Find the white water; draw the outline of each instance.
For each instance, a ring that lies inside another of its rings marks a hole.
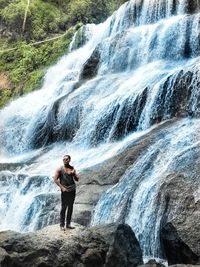
[[[11,229],[21,231],[31,231],[38,227],[39,216],[44,208],[48,194],[57,194],[58,190],[51,179],[56,167],[60,165],[63,154],[70,154],[72,158],[72,164],[78,167],[78,172],[112,157],[144,135],[156,121],[169,119],[175,116],[173,109],[174,92],[181,69],[183,78],[190,72],[194,74],[187,85],[192,93],[188,94],[187,107],[184,116],[199,116],[199,110],[199,41],[199,23],[200,15],[197,8],[195,15],[187,15],[187,1],[182,1],[174,8],[171,0],[165,1],[161,0],[149,1],[134,0],[126,3],[105,22],[99,25],[89,25],[86,29],[87,41],[84,46],[76,50],[72,50],[75,37],[72,41],[70,48],[72,52],[64,57],[54,66],[49,69],[46,74],[43,87],[39,90],[16,100],[0,111],[0,163],[24,163],[13,172],[0,173],[9,179],[2,180],[0,196],[0,229]],[[99,202],[94,213],[93,224],[119,220],[126,210],[125,222],[129,223],[136,233],[146,256],[159,256],[159,249],[158,232],[162,211],[155,212],[155,204],[157,192],[162,181],[162,173],[170,173],[174,161],[179,153],[198,145],[197,135],[199,121],[195,119],[186,119],[170,129],[142,156],[138,159],[137,163],[128,170],[117,185],[106,193],[106,199]],[[99,51],[100,57],[98,75],[76,86],[85,63],[95,49]],[[49,223],[47,215],[42,226]],[[32,187],[25,187],[29,181]],[[140,175],[145,168],[145,174]],[[34,175],[36,179],[31,180]]]
[[[185,119],[164,130],[161,130],[160,135],[165,138],[157,138],[158,140],[149,147],[145,154],[139,157],[134,165],[127,170],[116,185],[103,194],[95,209],[93,216],[92,225],[104,223],[109,223],[117,221],[122,221],[130,225],[134,231],[141,244],[143,244],[143,252],[145,257],[151,255],[154,257],[160,257],[160,239],[159,235],[160,219],[162,218],[164,206],[159,203],[164,196],[159,199],[158,195],[160,191],[160,187],[164,183],[166,178],[169,174],[178,173],[183,167],[187,166],[187,162],[181,160],[183,153],[187,153],[189,163],[194,154],[193,148],[200,146],[199,134],[200,134],[199,120],[191,120]],[[179,166],[176,161],[178,158],[181,163]]]

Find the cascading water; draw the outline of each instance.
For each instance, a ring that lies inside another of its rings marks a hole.
[[[164,210],[159,194],[160,186],[165,182],[166,176],[172,173],[179,172],[183,166],[187,165],[185,158],[181,159],[183,153],[188,153],[189,160],[193,158],[194,148],[200,146],[199,135],[199,126],[197,120],[191,121],[186,119],[165,130],[160,130],[160,138],[152,145],[145,154],[138,158],[137,162],[127,170],[116,185],[103,194],[96,207],[93,215],[92,224],[93,225],[104,223],[109,223],[117,221],[121,221],[130,225],[136,234],[142,245],[143,243],[143,250],[144,256],[162,257],[160,246],[160,240],[159,231],[161,220]]]
[[[0,229],[12,229],[22,231],[30,231],[48,224],[56,219],[54,213],[43,216],[42,210],[48,196],[55,196],[57,192],[50,177],[58,165],[63,154],[69,153],[80,171],[112,157],[132,143],[154,124],[176,117],[189,117],[181,120],[162,134],[155,144],[153,144],[121,178],[119,183],[109,190],[99,201],[93,215],[92,224],[114,221],[124,221],[131,225],[138,238],[146,256],[161,256],[158,235],[163,210],[158,208],[157,196],[164,172],[169,174],[180,167],[172,164],[184,150],[191,157],[190,148],[199,144],[197,140],[199,111],[200,85],[199,41],[200,5],[199,1],[149,0],[133,0],[126,3],[105,22],[99,25],[87,25],[82,30],[83,38],[81,47],[77,49],[75,35],[70,46],[71,52],[48,70],[42,88],[13,102],[0,111],[0,162],[9,164],[15,170],[5,170],[1,172],[0,213]]]

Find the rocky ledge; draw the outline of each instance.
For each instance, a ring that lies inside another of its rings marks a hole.
[[[29,233],[23,234],[11,231],[5,231],[0,233],[0,267],[22,267],[26,266],[31,267],[57,267],[55,266],[64,267],[119,267],[123,266],[132,267],[143,264],[142,253],[138,242],[131,228],[127,225],[110,224],[101,226],[88,228],[77,225],[75,229],[61,232],[58,225],[49,226],[33,233]]]

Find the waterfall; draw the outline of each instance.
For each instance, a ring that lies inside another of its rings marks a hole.
[[[159,228],[161,219],[164,211],[164,206],[160,204],[164,201],[164,195],[160,196],[158,192],[162,192],[160,189],[166,178],[169,174],[181,171],[181,170],[187,163],[182,155],[187,152],[188,162],[192,159],[195,152],[195,148],[199,146],[199,129],[198,121],[185,120],[178,122],[173,126],[161,131],[159,135],[165,138],[160,138],[154,143],[151,146],[146,153],[137,159],[136,163],[129,168],[121,178],[118,184],[117,184],[102,195],[94,211],[93,218],[91,224],[94,225],[104,223],[109,223],[117,221],[121,221],[127,223],[131,226],[143,247],[143,255],[147,257],[150,255],[154,257],[162,257],[160,246]]]
[[[172,110],[163,110],[161,115],[159,114],[160,103],[156,103],[156,92],[160,95],[162,88],[169,93],[171,82],[175,81],[176,87],[172,89],[176,91],[180,90],[175,78],[182,73],[183,79],[192,72],[193,76],[188,78],[190,82],[190,90],[189,94],[193,94],[197,87],[193,82],[199,75],[198,69],[194,72],[199,51],[199,24],[200,18],[198,13],[189,16],[186,14],[174,16],[156,21],[155,23],[135,26],[135,24],[129,26],[125,24],[117,30],[113,22],[118,20],[129,11],[131,6],[138,2],[131,1],[121,7],[118,12],[108,19],[105,23],[88,27],[87,32],[91,30],[91,38],[84,46],[64,57],[54,66],[48,70],[42,89],[19,99],[0,112],[3,119],[0,126],[3,130],[0,137],[0,142],[8,153],[20,153],[59,141],[67,140],[77,142],[83,145],[96,145],[103,141],[117,140],[124,137],[128,133],[138,129],[146,129],[155,121],[173,117]],[[98,75],[89,80],[79,79],[94,60]],[[141,113],[149,108],[149,104],[153,107],[155,120],[152,120],[152,110],[146,115]],[[172,102],[175,92],[165,96],[166,102]],[[134,109],[127,113],[127,106],[136,106],[140,105],[136,113]],[[124,131],[119,129],[119,125],[124,125],[126,120],[130,121]],[[147,4],[144,0],[143,7],[144,11]],[[197,107],[193,107],[193,108],[197,114]],[[188,94],[188,103],[191,98]],[[188,108],[188,114],[192,112]],[[121,74],[119,80],[119,71]],[[31,102],[31,111],[29,107]]]
[[[139,240],[145,256],[162,257],[158,238],[159,226],[163,211],[159,206],[158,192],[166,174],[181,170],[181,163],[175,164],[178,157],[185,152],[189,159],[198,143],[199,124],[200,74],[199,45],[200,5],[198,0],[191,1],[183,0],[131,0],[123,5],[102,24],[83,26],[74,36],[70,46],[70,53],[64,56],[53,66],[48,69],[41,89],[19,98],[0,111],[0,166],[4,169],[0,173],[1,190],[0,195],[0,229],[11,229],[21,231],[31,231],[56,221],[54,208],[49,202],[48,207],[53,210],[44,212],[50,195],[56,202],[58,191],[51,178],[63,154],[70,154],[74,164],[80,171],[110,159],[138,140],[159,123],[170,119],[177,118],[176,122],[166,130],[161,131],[157,141],[127,170],[116,185],[108,190],[100,199],[94,211],[92,225],[114,221],[123,221],[131,225]],[[76,39],[81,36],[80,40],[78,44]],[[11,166],[9,170],[5,166]]]

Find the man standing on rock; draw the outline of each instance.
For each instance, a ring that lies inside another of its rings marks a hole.
[[[63,160],[63,162],[64,166],[62,166],[57,169],[53,178],[55,183],[60,187],[61,191],[61,202],[60,223],[60,227],[63,232],[66,228],[68,229],[72,229],[75,228],[71,226],[71,219],[73,210],[73,206],[75,198],[76,192],[76,186],[75,181],[78,181],[79,179],[74,168],[74,167],[69,164],[71,159],[72,158],[68,155],[64,155]],[[65,229],[65,219],[66,209],[67,209],[66,227]]]

